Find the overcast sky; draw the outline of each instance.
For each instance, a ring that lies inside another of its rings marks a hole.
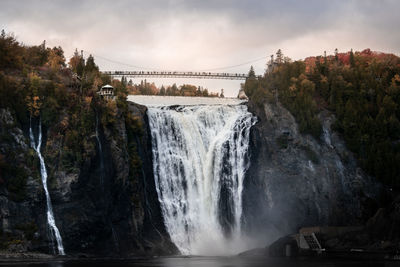
[[[0,0],[0,25],[8,32],[13,32],[19,41],[29,45],[39,44],[45,39],[48,46],[62,46],[68,60],[76,48],[94,54],[96,62],[102,70],[140,70],[132,66],[158,70],[180,70],[195,71],[212,70],[224,72],[247,72],[251,64],[217,70],[217,68],[236,65],[256,59],[265,58],[253,63],[257,73],[262,75],[268,57],[281,48],[284,54],[293,59],[301,59],[307,56],[323,54],[324,49],[329,55],[337,48],[341,51],[369,49],[400,54],[400,0],[277,0],[222,0],[218,1],[200,0],[195,1],[173,0],[156,1],[152,0],[74,1],[48,1]],[[186,80],[176,80],[177,84],[189,83],[207,86],[214,92],[224,87],[228,95],[236,95],[239,88],[239,82],[233,82]],[[172,80],[156,80],[157,83],[170,84]],[[104,59],[124,63],[128,65],[113,63]]]

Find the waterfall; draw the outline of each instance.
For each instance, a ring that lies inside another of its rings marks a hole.
[[[241,234],[242,200],[243,181],[248,165],[247,153],[249,142],[250,127],[256,122],[256,118],[249,113],[246,105],[197,105],[199,106],[149,107],[147,112],[150,126],[152,140],[153,164],[157,192],[166,228],[173,242],[183,254],[195,254],[212,255],[231,253],[244,249]]]
[[[99,135],[99,131],[98,129],[99,127],[98,116],[96,112],[96,125],[95,134],[98,145],[100,162],[100,182],[103,192],[104,190],[104,162],[102,146]]]
[[[52,206],[51,200],[47,185],[47,173],[45,164],[44,159],[40,151],[42,142],[42,132],[41,121],[39,121],[38,132],[38,138],[37,143],[35,140],[31,125],[30,124],[29,132],[31,144],[32,147],[36,152],[39,158],[40,164],[40,170],[42,182],[46,198],[47,210],[47,220],[51,235],[52,240],[56,239],[58,254],[65,255],[64,248],[62,242],[62,238],[58,229],[56,225],[54,216]]]
[[[104,157],[102,145],[100,138],[99,131],[99,123],[98,114],[96,113],[95,135],[98,146],[98,150],[100,165],[100,174],[99,176],[100,180],[100,184],[102,192],[105,193],[105,189],[104,178],[105,172]],[[118,251],[120,250],[118,241],[117,234],[111,221],[110,217],[109,216],[105,217],[103,213],[103,219],[109,226],[111,230],[112,236],[113,241],[115,249]]]

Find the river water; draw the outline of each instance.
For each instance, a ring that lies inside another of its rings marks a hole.
[[[37,261],[23,262],[0,262],[0,266],[19,266],[24,267],[28,266],[41,267],[75,267],[79,266],[96,267],[114,266],[129,267],[344,267],[390,267],[399,266],[400,262],[363,261],[339,260],[322,259],[316,258],[311,259],[277,258],[262,258],[224,257],[159,257],[161,258],[145,259],[123,260],[108,259],[90,260],[55,260],[44,262]]]

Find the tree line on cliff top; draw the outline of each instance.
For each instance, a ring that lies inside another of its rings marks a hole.
[[[251,100],[261,105],[266,101],[273,102],[277,99],[293,114],[299,125],[299,130],[303,133],[313,135],[316,139],[321,139],[322,127],[317,114],[324,109],[331,111],[336,116],[336,120],[331,127],[342,135],[348,147],[356,156],[363,169],[386,184],[399,189],[400,183],[400,58],[392,54],[379,53],[367,49],[360,52],[352,52],[340,53],[336,50],[334,55],[312,57],[293,62],[287,58],[270,65],[263,77],[250,76],[245,85],[245,90]]]
[[[146,80],[142,80],[139,84],[134,84],[130,79],[127,83],[127,79],[123,77],[121,82],[126,85],[129,94],[136,95],[148,95],[171,96],[180,96],[203,97],[224,97],[222,93],[221,94],[217,93],[211,92],[210,93],[208,89],[201,86],[197,86],[189,84],[184,84],[177,87],[176,83],[170,86],[166,86],[162,85],[161,87],[157,87],[154,82],[150,83]]]

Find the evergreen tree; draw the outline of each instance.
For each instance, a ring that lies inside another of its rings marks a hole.
[[[351,68],[354,68],[355,66],[355,61],[354,56],[353,49],[351,49],[349,59],[350,64]]]
[[[196,96],[202,96],[202,90],[200,86],[199,85],[196,92]]]
[[[98,66],[96,65],[94,61],[94,57],[90,54],[86,61],[85,68],[84,66],[84,71],[87,73],[96,72],[100,71],[99,70]]]
[[[121,83],[125,88],[127,84],[127,78],[124,76],[122,76],[121,79]]]
[[[248,74],[248,78],[255,78],[256,77],[255,72],[253,66],[251,66]]]
[[[179,90],[176,84],[174,83],[171,88],[171,93],[173,96],[177,96],[180,95]]]
[[[283,62],[284,57],[282,52],[281,49],[277,49],[279,50],[276,52],[276,61],[278,64],[282,64]]]
[[[338,50],[339,49],[335,48],[335,52],[334,53],[335,57],[335,61],[338,62],[339,58],[338,60]]]
[[[160,89],[159,95],[164,96],[166,95],[166,91],[164,86],[162,85]]]
[[[82,76],[85,66],[85,62],[82,56],[82,55],[79,54],[77,49],[76,48],[74,54],[71,58],[69,62],[69,65],[72,71],[76,73],[80,76]]]

